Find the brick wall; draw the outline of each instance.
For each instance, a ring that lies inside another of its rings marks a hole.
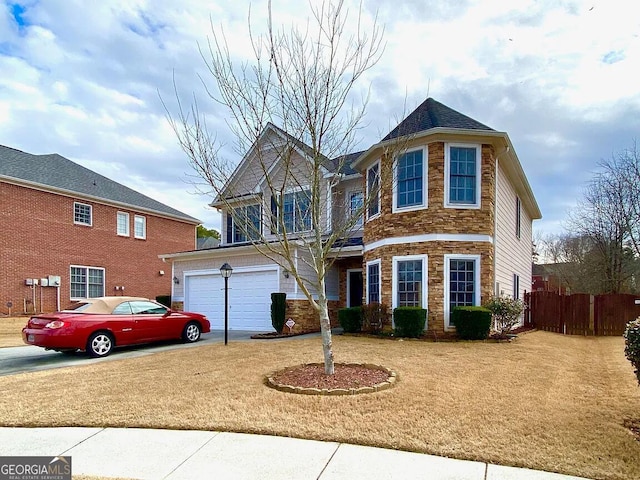
[[[293,329],[293,333],[301,333],[316,332],[320,331],[319,314],[307,300],[287,300],[286,319],[292,318],[296,323]],[[337,327],[337,311],[339,307],[339,302],[335,301],[329,301],[329,315],[332,327]],[[284,331],[288,331],[287,326]]]
[[[0,182],[0,267],[2,271],[0,278],[0,313],[8,313],[7,302],[13,302],[12,314],[23,313],[25,300],[30,300],[26,310],[32,313],[34,294],[36,311],[52,312],[56,307],[56,288],[50,287],[32,289],[24,285],[26,278],[45,278],[49,275],[61,276],[60,303],[63,309],[70,301],[70,265],[105,268],[105,295],[121,294],[114,286],[125,286],[124,294],[151,298],[171,292],[171,265],[158,260],[157,254],[195,249],[195,229],[194,225],[124,208],[119,208]],[[91,227],[73,224],[74,201],[92,205],[93,223]],[[123,237],[116,235],[116,216],[118,211],[129,212],[130,237]],[[133,224],[135,213],[146,217],[146,240],[134,239]],[[164,277],[158,273],[164,269]]]
[[[391,310],[393,303],[392,298],[393,256],[417,255],[428,254],[427,280],[428,322],[428,332],[434,334],[441,335],[445,333],[444,303],[445,274],[444,254],[461,254],[480,255],[480,276],[481,280],[480,293],[482,303],[493,294],[493,276],[494,272],[493,247],[490,243],[458,242],[427,242],[419,243],[386,246],[365,253],[365,262],[377,259],[381,259],[381,289],[382,295],[381,302],[387,305]]]

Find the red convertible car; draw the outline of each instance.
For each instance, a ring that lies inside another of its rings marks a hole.
[[[104,357],[110,354],[114,347],[155,342],[160,340],[181,339],[185,342],[196,342],[202,333],[210,332],[210,323],[204,315],[185,312],[176,312],[158,303],[144,298],[118,296],[110,297],[89,298],[74,304],[66,310],[50,314],[41,314],[30,318],[26,326],[22,331],[23,341],[28,344],[43,347],[48,350],[69,353],[82,350],[95,357]]]

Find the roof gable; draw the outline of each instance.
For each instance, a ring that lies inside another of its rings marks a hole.
[[[382,142],[407,135],[409,135],[434,128],[438,128],[463,129],[493,131],[493,129],[429,97],[399,124],[386,136],[382,140]]]
[[[89,197],[103,200],[110,203],[124,204],[136,209],[144,210],[179,219],[192,223],[200,223],[198,219],[192,217],[82,166],[58,154],[34,155],[8,147],[0,145],[0,177],[22,181],[35,186],[39,186],[52,190],[63,191],[83,197]]]

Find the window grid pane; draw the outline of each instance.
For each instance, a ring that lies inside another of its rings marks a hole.
[[[117,232],[119,235],[128,236],[129,234],[129,214],[125,213],[120,213],[120,211],[117,215]]]
[[[91,205],[82,204],[78,203],[74,203],[74,222],[87,225],[91,225]]]
[[[418,307],[422,306],[422,260],[412,260],[410,261],[400,261],[397,266],[398,276],[398,306],[403,307]]]
[[[398,179],[397,194],[397,207],[403,207],[421,205],[423,201],[422,189],[423,185],[423,165],[422,150],[403,154],[399,159],[397,165],[397,175]]]
[[[450,147],[450,183],[449,194],[451,203],[472,204],[476,203],[476,148],[472,147]]]
[[[298,232],[311,230],[310,190],[304,190],[285,194],[283,204],[283,220],[286,232]]]
[[[104,269],[81,267],[71,267],[71,298],[92,298],[104,296]]]
[[[367,272],[368,292],[368,303],[380,303],[380,299],[379,290],[380,285],[379,264],[373,264],[368,266]]]
[[[259,204],[254,204],[234,209],[232,218],[233,224],[233,242],[236,243],[245,242],[249,240],[256,240],[260,237],[261,217],[261,209]]]
[[[146,238],[146,221],[145,217],[137,216],[135,216],[134,221],[134,233],[136,238]]]
[[[82,268],[75,267],[71,267],[71,298],[86,298],[86,269]]]
[[[354,217],[358,212],[358,210],[362,208],[363,204],[363,192],[355,192],[350,194],[349,207],[350,217]],[[357,220],[356,225],[361,226],[363,223],[363,217],[361,213]]]
[[[475,260],[459,260],[451,259],[449,271],[450,313],[456,306],[471,306],[475,305]]]

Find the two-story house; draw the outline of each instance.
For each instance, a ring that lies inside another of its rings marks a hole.
[[[480,305],[493,294],[507,294],[520,299],[531,284],[532,221],[542,216],[509,137],[430,98],[369,150],[348,155],[349,163],[346,167],[335,159],[323,162],[325,185],[321,185],[329,229],[333,219],[358,211],[366,198],[366,207],[361,221],[342,244],[325,280],[333,321],[336,308],[378,302],[393,308],[400,306],[420,306],[428,310],[427,331],[437,335],[455,330],[449,319],[452,308],[459,305]],[[238,165],[229,182],[247,187],[236,194],[235,204],[215,202],[211,205],[221,208],[224,228],[221,245],[215,249],[164,254],[160,257],[173,263],[173,298],[178,308],[205,313],[219,329],[223,315],[223,282],[218,269],[225,261],[234,267],[230,296],[230,328],[242,330],[270,330],[270,292],[287,292],[288,317],[294,319],[297,330],[319,330],[317,317],[288,271],[255,250],[246,237],[246,230],[235,226],[228,209],[247,209],[245,218],[266,232],[272,193],[255,161],[274,145],[287,142],[295,151],[285,170],[304,171],[311,149],[271,124]],[[304,184],[298,180],[285,195],[284,207],[291,215],[291,232],[305,232]],[[270,171],[278,168],[281,160],[276,154],[267,164]],[[383,171],[391,171],[392,182],[381,181]],[[299,268],[304,274],[305,263],[301,257]]]
[[[80,299],[108,295],[130,295],[154,298],[158,295],[168,295],[171,290],[170,266],[158,258],[159,253],[195,248],[197,219],[152,199],[56,154],[35,155],[0,145],[0,313],[15,314],[54,311]]]

